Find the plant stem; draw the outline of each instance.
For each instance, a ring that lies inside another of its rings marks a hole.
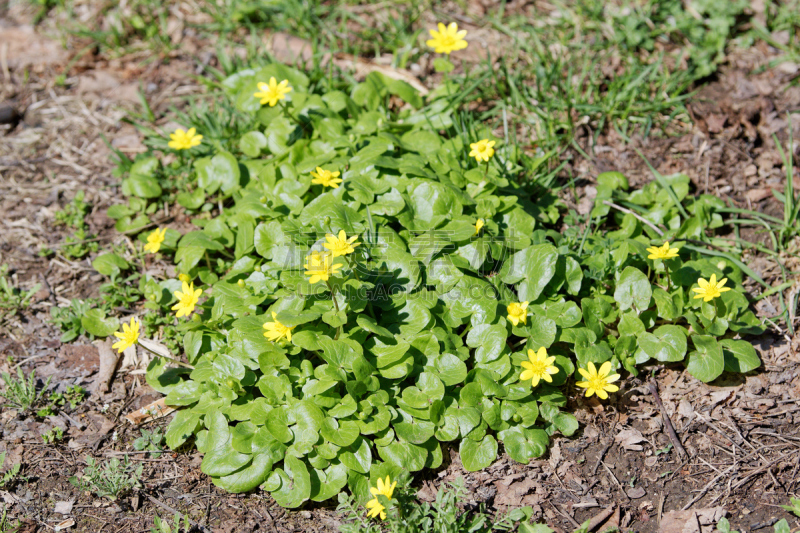
[[[182,366],[193,370],[195,368],[192,364],[185,363],[169,356],[164,355],[156,352],[148,348],[141,343],[137,342],[136,344],[157,357],[165,358],[171,361],[180,366]]]

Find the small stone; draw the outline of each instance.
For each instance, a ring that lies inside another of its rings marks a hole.
[[[638,486],[640,487],[635,487],[628,490],[626,492],[629,498],[633,499],[637,499],[641,498],[646,495],[646,491],[642,487]]]

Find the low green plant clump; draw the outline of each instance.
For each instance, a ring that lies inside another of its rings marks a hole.
[[[8,276],[8,265],[4,264],[0,266],[0,321],[3,321],[7,316],[11,316],[30,306],[33,296],[39,291],[41,284],[36,284],[27,290],[23,290],[15,286]]]
[[[138,487],[144,464],[134,465],[126,455],[122,461],[115,457],[101,464],[88,455],[85,460],[87,465],[81,475],[76,475],[69,478],[69,482],[80,490],[113,500],[121,497]]]
[[[4,397],[6,405],[19,410],[24,411],[30,409],[35,403],[41,399],[50,382],[51,378],[48,378],[41,390],[37,390],[35,371],[32,371],[26,378],[19,366],[17,365],[16,376],[6,372],[0,374],[5,385],[4,390],[0,391],[0,397]]]
[[[10,485],[19,478],[19,474],[21,469],[21,464],[17,463],[9,465],[5,465],[5,461],[7,453],[6,451],[0,452],[0,468],[5,467],[5,471],[0,474],[0,488],[4,488]],[[2,517],[5,518],[5,513]]]
[[[572,435],[579,427],[566,402],[577,390],[606,399],[617,391],[620,373],[635,375],[648,363],[682,363],[698,379],[711,382],[725,372],[748,372],[761,364],[752,346],[737,336],[761,331],[743,293],[741,263],[729,256],[710,256],[700,242],[721,220],[717,198],[690,196],[687,176],[664,176],[639,191],[629,191],[627,180],[616,172],[600,176],[596,206],[584,224],[573,211],[564,217],[565,231],[554,231],[563,208],[554,194],[538,185],[545,169],[522,166],[520,151],[457,114],[445,89],[422,98],[411,86],[376,73],[342,92],[323,76],[312,78],[289,67],[275,64],[230,75],[219,84],[243,119],[230,138],[231,126],[207,132],[202,121],[188,122],[168,139],[150,136],[146,143],[157,149],[128,164],[121,191],[131,199],[114,213],[134,220],[133,202],[146,213],[151,205],[173,200],[190,214],[197,229],[183,234],[165,227],[141,232],[138,258],[110,252],[96,258],[93,265],[118,285],[135,278],[146,300],[143,319],[131,318],[116,335],[119,352],[139,342],[145,321],[162,321],[186,357],[158,355],[147,368],[148,383],[167,396],[166,404],[181,408],[164,436],[171,449],[190,444],[205,454],[201,468],[218,486],[236,493],[263,487],[285,508],[333,498],[347,486],[358,501],[367,502],[378,481],[442,465],[444,446],[457,447],[466,470],[485,469],[503,451],[522,464],[545,453],[554,432]],[[136,269],[158,255],[173,257],[177,277],[155,278]],[[107,336],[118,328],[118,320],[97,316]],[[457,35],[438,36],[457,51]],[[159,153],[174,152],[172,164],[164,165]]]
[[[338,529],[342,533],[378,533],[389,530],[393,533],[410,533],[424,531],[433,531],[441,533],[488,533],[492,531],[512,531],[517,523],[521,521],[518,531],[538,531],[526,530],[532,511],[529,507],[512,510],[501,516],[492,516],[487,513],[483,504],[472,510],[463,510],[458,506],[463,503],[467,495],[462,478],[458,478],[452,484],[440,486],[434,502],[419,502],[410,486],[405,482],[398,488],[396,494],[393,490],[385,500],[386,506],[391,509],[385,517],[385,522],[379,524],[365,518],[353,496],[342,493],[338,498],[339,503],[337,510],[346,522]]]
[[[193,526],[189,521],[188,517],[184,515],[175,514],[171,523],[167,520],[161,518],[157,513],[154,517],[154,524],[150,529],[150,533],[180,533],[182,529],[186,533],[190,532]]]
[[[59,249],[66,258],[79,259],[98,251],[98,243],[91,240],[93,236],[88,233],[88,225],[85,220],[86,215],[88,214],[91,206],[85,201],[85,192],[81,190],[76,193],[72,200],[62,209],[54,213],[56,224],[63,225],[72,230],[72,234],[66,237],[63,246]]]
[[[158,458],[162,452],[164,441],[164,434],[161,428],[158,427],[152,430],[141,429],[141,436],[134,440],[133,444],[133,448],[138,451],[142,451],[146,450],[150,452],[149,455],[154,458]]]
[[[42,434],[41,436],[45,444],[55,444],[63,440],[64,436],[63,430],[59,427],[53,427],[48,431]]]

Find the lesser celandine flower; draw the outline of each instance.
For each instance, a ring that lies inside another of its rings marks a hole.
[[[360,245],[360,242],[355,242],[358,236],[353,236],[348,238],[344,230],[340,230],[337,237],[331,234],[326,234],[326,242],[323,246],[335,257],[344,256],[354,252],[354,248]]]
[[[721,293],[731,290],[731,287],[724,287],[727,281],[727,278],[723,278],[717,281],[716,274],[713,274],[708,281],[700,277],[697,282],[700,288],[693,288],[692,290],[697,293],[694,297],[694,299],[702,298],[704,302],[708,302],[721,295]]]
[[[482,218],[478,218],[475,224],[475,235],[479,234],[481,229],[485,226],[485,222]]]
[[[120,340],[112,345],[112,349],[117,349],[119,354],[128,348],[136,344],[138,340],[140,331],[140,324],[135,317],[130,320],[130,324],[123,324],[123,332],[114,332],[114,336]]]
[[[337,188],[342,181],[339,177],[341,172],[337,171],[330,171],[317,166],[315,171],[311,171],[311,175],[313,176],[311,183],[322,185],[326,187]]]
[[[366,506],[368,510],[368,517],[373,518],[380,516],[381,520],[385,520],[386,518],[385,506],[378,501],[378,496],[382,495],[391,500],[397,481],[391,482],[390,478],[387,474],[385,480],[379,478],[377,482],[377,487],[371,487],[369,492],[373,495],[373,499],[367,502]]]
[[[670,259],[678,256],[679,249],[675,248],[670,248],[670,244],[667,240],[661,247],[650,247],[645,250],[649,252],[648,259],[654,260],[659,259]]]
[[[168,144],[169,147],[176,150],[183,150],[190,149],[201,144],[203,136],[196,133],[196,128],[190,128],[187,132],[178,127],[174,133],[170,134],[170,141]]]
[[[188,283],[191,281],[191,277],[187,274],[183,273],[180,273],[178,277],[179,280],[184,283]]]
[[[434,48],[435,53],[440,53],[449,54],[454,51],[465,49],[469,44],[463,39],[467,34],[466,30],[459,31],[457,23],[453,22],[446,26],[442,23],[438,23],[438,31],[434,30],[428,30],[432,38],[425,42],[429,47]]]
[[[507,308],[508,314],[507,319],[514,325],[512,326],[517,326],[520,322],[526,325],[527,321],[527,308],[529,302],[525,301],[520,303],[515,302],[510,304]]]
[[[310,277],[309,282],[312,284],[322,281],[327,282],[332,274],[336,274],[342,265],[340,264],[333,264],[334,256],[329,252],[315,252],[310,253],[306,258],[305,270],[305,275]]]
[[[287,327],[277,320],[277,315],[274,311],[272,313],[273,322],[267,322],[263,324],[263,328],[266,330],[263,335],[269,340],[275,342],[279,341],[284,338],[291,343],[292,334],[291,331],[297,326]]]
[[[166,228],[160,230],[157,228],[147,236],[147,243],[144,247],[145,252],[154,253],[158,252],[162,244],[165,239]]]
[[[469,154],[470,157],[474,157],[478,163],[482,162],[488,162],[490,158],[494,155],[495,151],[493,147],[496,143],[496,141],[490,141],[487,139],[483,139],[475,143],[471,143],[470,146],[471,150]]]
[[[608,392],[617,392],[620,388],[611,384],[620,378],[619,374],[610,375],[612,366],[610,360],[603,363],[598,371],[592,362],[588,362],[587,369],[578,368],[578,372],[584,377],[586,381],[581,381],[576,383],[577,386],[586,389],[585,396],[590,397],[595,394],[602,399],[608,399]]]
[[[202,289],[195,289],[193,283],[188,283],[184,281],[182,284],[182,291],[174,291],[174,296],[179,300],[171,309],[177,311],[176,315],[178,318],[190,315],[193,311],[203,291]]]
[[[269,83],[259,83],[258,86],[259,91],[255,92],[253,96],[260,99],[260,105],[268,104],[271,108],[277,105],[278,101],[285,99],[287,94],[293,90],[289,84],[288,80],[282,80],[279,84],[274,77],[270,77]]]
[[[524,361],[520,364],[524,369],[519,376],[522,381],[532,380],[531,385],[535,388],[539,383],[541,379],[547,382],[552,382],[551,375],[557,374],[559,369],[553,365],[555,359],[554,355],[549,357],[545,348],[541,347],[537,352],[529,348],[527,352],[529,361]]]

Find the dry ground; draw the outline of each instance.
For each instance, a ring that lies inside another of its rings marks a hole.
[[[765,365],[757,372],[707,385],[697,382],[679,366],[653,369],[664,406],[689,456],[684,459],[671,444],[654,398],[643,379],[630,379],[610,402],[602,405],[575,395],[571,399],[582,427],[574,438],[556,438],[548,456],[524,466],[503,458],[481,473],[465,473],[454,449],[440,470],[417,477],[420,499],[431,501],[439,484],[463,476],[471,495],[466,507],[482,504],[500,511],[510,506],[531,505],[536,517],[559,531],[570,531],[585,520],[599,516],[606,525],[639,532],[670,531],[711,531],[710,525],[726,512],[736,530],[771,531],[770,524],[784,517],[797,529],[799,520],[777,507],[800,493],[800,339],[777,327],[754,341]],[[104,138],[130,156],[143,149],[135,129],[120,120],[136,103],[140,86],[157,112],[200,90],[190,76],[216,61],[209,43],[192,42],[193,52],[146,64],[137,56],[112,60],[86,55],[64,72],[70,54],[57,43],[31,29],[26,13],[6,13],[0,20],[0,101],[20,113],[0,129],[0,264],[9,264],[13,280],[23,287],[42,284],[30,308],[0,323],[0,371],[20,365],[61,390],[75,383],[91,389],[99,368],[98,349],[83,338],[61,345],[58,332],[48,321],[50,306],[94,295],[101,280],[87,260],[73,261],[59,253],[46,260],[38,255],[41,247],[58,250],[68,233],[53,216],[81,189],[92,206],[88,229],[103,245],[128,239],[115,232],[104,212],[119,194]],[[171,517],[171,509],[182,511],[209,531],[244,532],[336,531],[338,520],[332,507],[315,505],[294,512],[281,509],[264,492],[233,496],[216,489],[199,470],[200,456],[196,452],[166,453],[157,458],[132,451],[131,443],[140,432],[123,418],[159,397],[133,366],[118,374],[109,392],[94,391],[77,409],[41,421],[0,406],[0,450],[8,451],[7,463],[21,463],[25,479],[0,491],[12,517],[22,520],[25,532],[46,531],[70,517],[76,522],[72,531],[148,531],[155,513]],[[593,198],[593,175],[606,170],[621,170],[637,185],[652,179],[633,147],[639,147],[662,173],[689,173],[699,193],[708,192],[769,214],[777,208],[770,188],[780,187],[784,171],[771,137],[789,138],[785,114],[800,107],[797,65],[785,64],[754,75],[752,71],[774,57],[774,50],[758,47],[732,56],[717,80],[704,87],[690,104],[696,125],[689,132],[666,138],[635,139],[628,146],[615,134],[602,135],[594,148],[579,139],[592,159],[573,153],[570,171],[580,177],[580,198]],[[67,479],[85,467],[85,457],[122,457],[144,463],[142,487],[135,495],[115,502],[97,500],[77,490]],[[777,285],[781,267],[766,257],[753,256],[746,259],[764,279]],[[64,429],[67,439],[58,445],[43,445],[40,435],[56,425]],[[763,317],[776,314],[777,299],[765,298],[756,307]],[[55,85],[57,75],[66,74],[65,86]],[[143,427],[167,424],[164,418]]]

